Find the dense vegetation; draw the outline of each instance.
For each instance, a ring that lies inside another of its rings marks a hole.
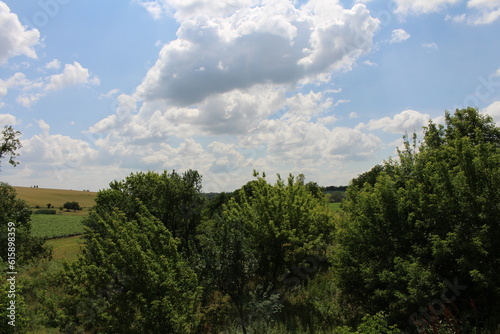
[[[405,137],[405,145],[399,152],[397,159],[391,159],[352,180],[339,210],[331,211],[328,195],[314,182],[306,183],[303,175],[280,178],[272,185],[262,173],[254,172],[254,179],[234,192],[217,194],[208,198],[201,193],[201,175],[191,170],[184,173],[135,173],[99,192],[94,207],[84,221],[83,249],[78,259],[50,269],[40,261],[26,280],[30,292],[23,294],[35,316],[20,323],[24,330],[39,327],[59,328],[64,333],[399,333],[500,333],[500,279],[496,272],[500,262],[500,249],[496,244],[500,237],[500,130],[489,117],[469,108],[445,116],[445,125],[428,124],[421,139]],[[27,204],[16,200],[11,188],[3,184],[9,202],[2,207],[9,215],[1,218],[2,229],[8,220],[17,220],[25,245],[31,245],[22,251],[26,259],[36,259],[34,249],[42,249],[38,239],[31,237]],[[344,190],[331,187],[330,192]]]

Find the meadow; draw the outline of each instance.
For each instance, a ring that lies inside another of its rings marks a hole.
[[[83,233],[82,216],[74,216],[61,214],[57,215],[34,214],[31,216],[32,222],[32,232],[34,236],[41,237],[49,239],[66,237],[78,235]]]

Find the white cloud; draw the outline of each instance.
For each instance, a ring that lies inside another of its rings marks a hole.
[[[16,99],[18,103],[26,107],[30,107],[40,99],[50,92],[60,90],[72,86],[86,84],[98,85],[100,80],[96,77],[91,77],[88,69],[81,66],[76,60],[73,64],[66,64],[63,71],[61,73],[34,80],[29,80],[25,78],[24,74],[20,73],[16,73],[12,78],[6,81],[0,80],[0,97],[2,97],[2,93],[6,94],[9,87],[22,86],[22,93]],[[58,61],[54,60],[46,65],[52,64],[48,67],[55,68]]]
[[[289,164],[287,165],[307,164],[313,166],[326,161],[339,160],[356,160],[368,158],[381,148],[382,141],[375,135],[363,133],[359,130],[342,127],[336,127],[330,130],[320,123],[314,123],[296,119],[280,119],[276,120],[265,120],[259,126],[244,142],[248,146],[264,145],[266,149],[266,156],[277,165]]]
[[[6,125],[12,125],[10,126],[17,125],[18,123],[18,121],[16,117],[10,114],[0,114],[0,131]]]
[[[163,100],[174,106],[186,106],[199,103],[209,96],[225,93],[238,89],[243,91],[257,85],[275,85],[304,83],[319,80],[327,81],[333,71],[350,69],[360,55],[370,50],[373,36],[379,25],[379,21],[371,17],[365,6],[357,4],[350,10],[344,9],[336,2],[310,1],[300,8],[295,8],[289,1],[277,0],[253,7],[241,8],[230,16],[222,17],[199,16],[187,21],[183,21],[177,33],[178,39],[166,44],[161,50],[156,64],[150,69],[136,93],[138,97],[147,101]]]
[[[23,158],[23,163],[29,164],[31,167],[36,166],[43,166],[50,169],[59,168],[75,168],[88,163],[97,156],[97,152],[91,148],[87,142],[58,134],[54,135],[50,135],[50,126],[42,119],[37,121],[39,127],[42,131],[40,135],[36,135],[28,139],[20,141],[23,146],[20,152]]]
[[[465,23],[471,25],[479,25],[490,24],[496,21],[500,16],[500,0],[469,0],[467,3],[468,12],[458,15],[447,15],[446,20],[452,21],[456,23]]]
[[[410,38],[410,34],[408,34],[405,30],[401,29],[396,29],[392,31],[392,33],[390,43],[391,44],[401,43],[402,42]]]
[[[422,47],[429,49],[433,49],[436,50],[438,49],[438,45],[436,43],[432,42],[428,43],[424,43],[423,42]]]
[[[100,94],[101,97],[111,98],[112,97],[120,91],[119,89],[111,89],[111,90],[104,94]]]
[[[48,69],[59,69],[61,65],[60,61],[58,59],[54,59],[46,64],[45,63],[45,68]]]
[[[453,5],[457,4],[462,0],[395,0],[396,6],[395,13],[405,16],[411,14],[426,14],[440,11],[448,5]]]
[[[386,117],[379,119],[375,120],[371,120],[365,125],[360,127],[366,127],[371,130],[381,129],[386,132],[398,134],[403,134],[406,132],[411,133],[416,132],[420,132],[423,126],[427,125],[430,118],[430,115],[422,113],[412,110],[405,110],[400,113],[396,115],[392,118],[390,117]]]
[[[76,61],[72,64],[66,64],[62,73],[53,75],[48,78],[48,82],[45,88],[46,91],[57,90],[70,86],[89,83],[94,84],[99,84],[99,79],[96,77],[90,78],[89,70],[83,67]]]
[[[19,95],[16,99],[17,103],[25,107],[29,107],[36,103],[38,100],[44,96],[44,94],[38,93],[33,93],[29,94],[25,94]]]
[[[5,3],[0,1],[0,64],[3,64],[7,62],[9,58],[22,55],[32,58],[37,58],[37,56],[34,47],[39,44],[40,33],[37,29],[28,30],[23,26],[19,20],[17,15],[11,12],[9,7]]]
[[[495,101],[486,107],[482,112],[492,117],[497,124],[498,127],[500,124],[500,101]]]
[[[468,0],[467,7],[475,11],[475,13],[471,15],[467,21],[470,24],[477,25],[488,24],[492,23],[497,20],[500,16],[500,0]]]
[[[30,81],[26,79],[25,75],[22,73],[18,72],[6,80],[1,80],[0,78],[0,98],[4,97],[8,93],[8,89],[14,87],[22,86],[26,86],[30,84]]]
[[[206,16],[225,16],[234,14],[239,9],[256,5],[262,2],[261,0],[156,0],[152,1],[142,0],[137,0],[149,13],[153,18],[158,19],[165,15],[172,15],[179,21],[187,20],[201,15]]]

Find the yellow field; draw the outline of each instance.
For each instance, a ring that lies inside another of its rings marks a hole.
[[[79,203],[80,207],[89,208],[95,205],[95,200],[96,192],[90,192],[71,190],[52,189],[23,187],[14,186],[17,193],[17,197],[27,201],[31,207],[40,206],[40,208],[46,208],[49,203],[56,209],[63,206],[67,202],[75,201]]]

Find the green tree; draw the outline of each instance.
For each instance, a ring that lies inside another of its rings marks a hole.
[[[0,248],[6,251],[8,242],[8,232],[14,233],[15,242],[16,246],[16,260],[19,265],[24,265],[30,260],[49,256],[50,252],[44,245],[43,239],[32,236],[31,231],[31,222],[30,218],[31,212],[27,202],[17,198],[15,189],[6,183],[0,182],[0,226],[1,230],[0,237]],[[4,251],[0,253],[1,261],[7,261],[7,252]],[[8,226],[9,222],[15,223],[15,227],[10,227],[10,232]]]
[[[262,319],[279,310],[283,305],[277,302],[277,289],[284,284],[283,277],[292,267],[300,265],[308,256],[321,255],[329,243],[333,230],[333,214],[328,208],[326,198],[319,193],[312,193],[305,184],[303,175],[294,178],[291,174],[285,183],[278,175],[278,181],[273,185],[256,173],[257,179],[249,182],[233,195],[210,220],[204,221],[199,230],[205,269],[209,268],[204,276],[211,278],[204,283],[214,286],[225,294],[229,295],[240,319],[243,332],[245,332],[250,318]],[[270,311],[261,313],[263,307]]]
[[[229,296],[237,311],[237,315],[244,334],[247,334],[246,321],[248,314],[247,305],[251,299],[250,295],[254,288],[249,284],[256,279],[257,261],[256,255],[257,251],[252,243],[252,239],[244,225],[240,220],[224,219],[219,216],[214,219],[201,225],[199,238],[202,246],[202,267],[200,276],[205,277],[204,285],[211,290],[219,290],[224,294]]]
[[[68,211],[73,210],[76,212],[76,211],[81,210],[81,207],[80,207],[78,202],[74,201],[70,202],[69,201],[65,203],[64,203],[63,207]]]
[[[8,162],[13,166],[20,164],[14,158],[19,155],[17,152],[22,146],[18,137],[21,135],[21,132],[15,130],[10,126],[5,126],[1,134],[2,136],[0,144],[0,167],[1,165],[1,159],[6,156],[10,156]]]
[[[175,172],[169,173],[165,171],[160,174],[153,172],[141,172],[133,174],[120,181],[115,181],[110,184],[110,189],[99,193],[96,198],[97,205],[105,206],[111,209],[117,207],[129,218],[134,218],[139,203],[144,205],[152,215],[159,219],[175,238],[180,240],[179,250],[187,257],[191,258],[195,251],[196,246],[195,239],[196,228],[201,220],[201,213],[204,202],[204,197],[201,193],[201,177],[197,171],[189,170],[181,175]],[[136,197],[140,201],[135,201]]]
[[[451,312],[462,321],[462,326],[477,324],[479,315],[493,324],[499,324],[500,304],[500,279],[496,272],[500,262],[500,249],[496,244],[500,234],[500,131],[489,116],[482,115],[475,109],[456,110],[454,115],[446,114],[444,126],[429,123],[420,147],[414,135],[412,143],[405,136],[405,148],[399,152],[399,160],[390,160],[373,174],[377,181],[354,180],[348,189],[344,207],[345,215],[339,224],[337,236],[338,250],[333,259],[335,272],[346,302],[359,309],[359,314],[384,311],[402,326],[414,328],[423,322],[432,327],[438,319]],[[458,286],[466,291],[450,288],[450,284]],[[442,305],[446,310],[435,311]]]
[[[103,203],[103,193],[110,195],[109,190],[100,193],[99,201],[84,223],[87,228],[84,238],[85,246],[80,257],[74,263],[66,264],[61,279],[66,295],[59,308],[65,313],[58,320],[61,329],[67,332],[84,331],[88,333],[192,333],[196,330],[198,301],[201,292],[194,272],[178,253],[177,248],[178,243],[166,228],[137,198],[131,197],[128,201],[135,209],[135,218],[130,217],[117,208],[111,208]]]

